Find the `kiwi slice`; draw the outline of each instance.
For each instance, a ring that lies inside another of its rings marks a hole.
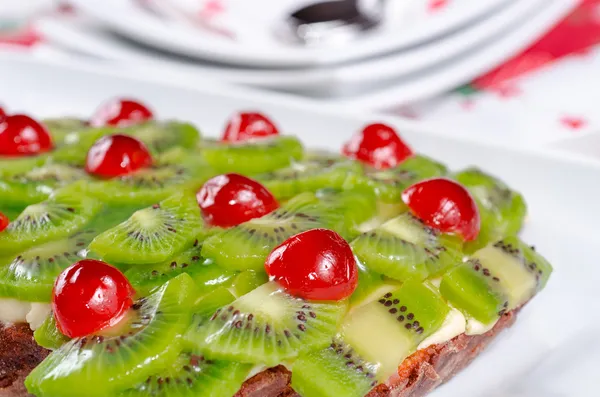
[[[523,196],[517,192],[512,190],[501,180],[476,168],[469,168],[456,174],[455,179],[469,190],[476,202],[480,213],[481,221],[480,232],[476,241],[467,244],[467,249],[471,252],[488,244],[499,240],[507,236],[516,235],[522,227],[527,210]]]
[[[252,365],[220,360],[210,360],[200,353],[191,351],[182,353],[172,365],[154,374],[136,386],[118,395],[120,397],[144,397],[148,396],[165,397],[218,397],[233,396],[240,388],[251,369]]]
[[[449,268],[458,265],[461,261],[462,255],[458,249],[460,245],[455,238],[440,233],[424,224],[409,213],[405,213],[388,221],[376,228],[363,234],[351,243],[354,253],[368,268],[393,279],[400,281],[411,279],[423,280],[428,277],[440,274]]]
[[[397,167],[385,170],[381,170],[365,167],[365,176],[358,176],[356,183],[359,185],[373,190],[381,202],[392,203],[402,202],[401,195],[404,190],[411,185],[422,180],[446,175],[448,171],[446,166],[427,157],[422,155],[416,155],[405,160]]]
[[[195,147],[200,137],[198,131],[190,124],[171,121],[163,122],[153,121],[122,128],[107,127],[93,128],[89,128],[65,134],[63,140],[57,149],[52,154],[53,159],[58,162],[81,166],[84,165],[88,150],[99,138],[106,135],[118,133],[136,137],[146,145],[153,155],[157,155],[170,148],[179,146],[187,148],[191,148]]]
[[[186,273],[190,275],[197,285],[200,293],[206,291],[220,285],[229,285],[235,273],[219,267],[209,261],[204,260],[201,255],[201,246],[196,239],[192,247],[162,263],[153,265],[141,265],[131,267],[125,274],[133,286],[137,293],[143,296],[147,295],[166,282],[182,273]]]
[[[203,223],[197,203],[192,194],[178,193],[157,204],[136,212],[126,221],[96,237],[90,244],[89,249],[109,263],[134,264],[148,264],[166,262],[176,254],[192,244],[203,232]]]
[[[319,397],[363,397],[378,383],[375,377],[376,365],[365,361],[349,346],[339,339],[335,339],[328,348],[303,354],[294,362],[292,374],[292,388],[302,396]]]
[[[88,189],[97,197],[107,203],[119,205],[135,203],[145,205],[149,205],[165,199],[173,194],[185,190],[196,191],[211,177],[216,173],[205,163],[188,156],[179,158],[179,163],[175,164],[161,162],[151,167],[139,170],[131,174],[104,181],[98,181],[89,185]]]
[[[48,200],[41,203],[28,206],[8,227],[0,236],[0,252],[4,255],[8,255],[22,251],[35,244],[41,244],[66,237],[83,228],[102,209],[102,203],[82,193],[82,185],[76,183],[55,191]]]
[[[276,197],[281,200],[287,199],[305,191],[315,192],[320,189],[325,188],[341,189],[345,186],[350,175],[354,173],[362,173],[362,168],[357,162],[349,161],[340,162],[327,158],[322,159],[319,158],[311,160],[306,160],[299,162],[294,162],[288,167],[276,170],[269,173],[258,175],[255,179],[259,181]]]
[[[350,346],[364,361],[372,363],[377,379],[384,381],[395,372],[402,361],[416,350],[419,343],[440,328],[450,309],[434,286],[429,282],[406,281],[396,290],[385,294],[378,300],[358,308],[348,315],[342,324],[340,333],[344,343]]]
[[[385,294],[397,289],[400,284],[368,268],[356,257],[356,261],[358,270],[358,284],[350,299],[350,310],[352,311],[356,308],[378,299]]]
[[[197,315],[211,315],[219,308],[230,304],[237,299],[228,288],[222,286],[218,286],[209,292],[199,297],[195,302],[193,312]]]
[[[300,160],[303,154],[303,149],[302,145],[298,139],[294,137],[279,136],[279,137],[249,141],[238,143],[223,143],[215,141],[204,141],[201,153],[204,159],[216,170],[220,173],[234,172],[248,175],[252,175],[266,173],[288,166],[295,160]]]
[[[44,154],[44,155],[31,156],[23,157],[18,157],[0,156],[0,178],[4,178],[9,177],[13,175],[25,173],[33,168],[41,166],[48,160],[48,156]]]
[[[54,315],[51,313],[45,320],[39,328],[35,330],[34,334],[34,338],[37,344],[42,347],[51,350],[55,350],[59,348],[70,340],[67,336],[63,335],[58,329]]]
[[[202,250],[202,255],[212,260],[218,265],[225,268],[237,270],[260,270],[264,268],[264,261],[271,250],[291,236],[310,229],[319,228],[328,228],[336,231],[346,238],[353,234],[353,230],[362,218],[372,216],[369,212],[369,200],[358,194],[344,193],[331,197],[318,197],[313,193],[306,192],[293,198],[280,208],[272,213],[260,218],[254,219],[216,234],[205,241]]]
[[[451,270],[441,278],[440,291],[444,298],[464,314],[468,322],[473,319],[485,325],[493,324],[498,318],[501,312],[506,311],[509,305],[508,298],[499,282],[499,278],[493,274],[476,259],[472,259],[467,262]]]
[[[276,282],[269,282],[214,312],[212,316],[201,315],[195,316],[192,326],[184,337],[189,343],[214,358],[250,363],[259,363],[270,366],[279,364],[282,360],[291,359],[303,352],[322,348],[329,344],[347,308],[347,301],[329,303],[309,302],[289,295],[280,289]]]
[[[244,271],[236,275],[233,279],[231,285],[229,289],[233,294],[236,298],[244,295],[248,293],[269,281],[268,276],[265,271],[257,271],[247,270],[249,271]]]
[[[176,361],[181,350],[179,335],[189,326],[191,306],[194,300],[195,286],[189,275],[183,274],[171,280],[150,296],[137,301],[133,306],[126,322],[113,331],[112,335],[95,335],[71,340],[52,353],[27,377],[25,384],[31,394],[49,397],[87,396],[92,397],[112,396],[125,389],[141,382]]]
[[[28,170],[22,173],[17,173],[0,181],[0,204],[13,207],[21,206],[25,206],[43,201],[57,188],[79,180],[85,180],[89,179],[88,175],[81,169],[76,167],[60,164],[46,163],[48,164]]]
[[[84,120],[73,117],[63,117],[59,118],[48,118],[41,121],[49,131],[55,145],[59,147],[78,141],[78,136],[84,130],[90,129],[89,124]]]
[[[119,129],[120,133],[132,136],[140,140],[155,154],[164,152],[169,149],[176,147],[180,147],[188,149],[194,149],[197,145],[200,139],[200,133],[197,128],[191,124],[177,121],[152,121],[145,123],[136,125],[122,129]]]
[[[14,258],[0,260],[0,297],[10,297],[29,302],[50,302],[52,289],[56,278],[61,272],[75,262],[85,258],[87,253],[86,248],[89,243],[98,233],[93,230],[82,230],[64,239],[57,240],[38,245],[22,252]]]

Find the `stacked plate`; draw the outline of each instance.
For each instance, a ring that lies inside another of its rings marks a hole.
[[[76,12],[71,14],[52,15],[39,21],[38,29],[55,45],[95,60],[102,59],[120,68],[131,68],[175,83],[200,84],[206,78],[323,98],[330,102],[346,106],[384,107],[426,98],[457,86],[494,67],[535,41],[578,4],[580,0],[489,0],[476,2],[471,0],[377,0],[369,2],[384,4],[379,25],[340,42],[308,44],[293,40],[288,20],[294,10],[320,0],[104,0],[100,2],[85,0],[69,0]]]

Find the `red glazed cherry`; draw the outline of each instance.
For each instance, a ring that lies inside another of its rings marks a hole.
[[[110,126],[114,126],[123,127],[141,123],[153,119],[153,114],[151,110],[141,103],[131,99],[115,98],[103,103],[96,111],[90,120],[90,125],[95,127]]]
[[[343,146],[342,153],[347,157],[359,160],[376,168],[381,169],[391,168],[397,166],[407,158],[413,155],[411,148],[405,144],[392,127],[384,124],[377,123],[368,125],[359,133],[353,136],[350,141]]]
[[[19,156],[34,155],[52,150],[53,146],[49,133],[45,127],[30,117],[25,115],[17,114],[0,119],[0,155],[13,156]]]
[[[59,330],[65,335],[71,338],[86,336],[115,325],[121,321],[134,302],[132,298],[135,292],[126,277],[117,269],[101,261],[93,260],[82,260],[64,270],[59,276],[54,285],[52,303],[53,311]]]
[[[0,120],[5,118],[7,115],[5,111],[1,106],[0,108]]]
[[[358,283],[358,271],[354,256],[349,245],[340,235],[333,231],[325,229],[313,229],[291,237],[273,250],[268,257],[265,264],[265,268],[271,279],[276,281],[286,289],[292,295],[311,300],[321,300],[336,301],[345,299],[353,293]]]
[[[9,224],[9,220],[7,216],[0,212],[0,232],[4,231],[8,226]]]
[[[93,175],[104,178],[110,178],[125,175],[135,171],[152,165],[152,158],[148,150],[144,144],[135,138],[126,135],[116,134],[102,137],[89,149],[86,160],[86,171]]]
[[[264,115],[260,113],[243,112],[237,114],[231,118],[226,127],[222,140],[224,142],[236,142],[243,141],[254,138],[261,138],[278,135],[279,133],[278,129],[270,119]]]
[[[468,190],[456,182],[443,178],[434,178],[417,183],[406,189],[402,195],[402,199],[408,206],[413,214],[423,221],[427,225],[446,233],[455,233],[461,235],[465,241],[470,241],[476,239],[480,229],[480,217],[477,205]]]
[[[277,209],[279,205],[273,195],[261,184],[249,178],[238,174],[231,173],[214,177],[206,182],[198,192],[196,197],[204,218],[209,225],[221,227],[229,227],[234,226],[254,218],[261,217]]]

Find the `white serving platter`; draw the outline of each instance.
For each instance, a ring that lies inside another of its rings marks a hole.
[[[494,12],[510,2],[528,0],[488,0],[484,1],[458,0],[447,2],[447,6],[436,12],[429,12],[429,1],[417,0],[394,0],[388,3],[389,10],[382,24],[360,39],[346,46],[309,47],[297,45],[278,38],[278,27],[292,10],[312,2],[304,0],[231,0],[218,2],[223,11],[209,20],[204,19],[203,24],[214,24],[217,30],[230,32],[225,36],[214,33],[215,29],[199,29],[185,23],[168,18],[160,18],[137,1],[129,0],[104,0],[100,2],[91,2],[87,0],[70,0],[75,7],[120,33],[131,38],[157,48],[161,48],[189,56],[232,64],[271,67],[302,67],[337,63],[361,59],[423,43],[458,29]],[[189,9],[182,14],[200,14],[200,10],[195,11]],[[207,1],[195,3],[200,7]]]
[[[111,73],[91,68],[68,68],[51,63],[41,63],[18,56],[1,56],[0,61],[0,102],[11,112],[24,111],[40,117],[67,115],[88,116],[105,98],[121,95],[137,97],[152,105],[159,117],[185,119],[196,123],[208,135],[219,135],[227,116],[240,109],[259,109],[273,117],[284,131],[300,136],[307,145],[338,150],[342,142],[368,121],[379,120],[391,123],[416,150],[444,161],[455,169],[474,164],[499,176],[525,196],[529,206],[529,217],[522,237],[551,261],[556,269],[546,289],[523,309],[516,324],[502,335],[471,365],[450,382],[430,395],[437,397],[562,397],[597,396],[597,371],[600,366],[600,349],[595,341],[600,331],[600,287],[600,271],[594,249],[600,245],[600,235],[597,231],[600,211],[597,201],[600,196],[600,163],[555,152],[543,152],[488,145],[447,137],[409,121],[356,111],[333,111],[307,100],[206,82],[202,90],[158,83],[138,76]]]
[[[371,90],[385,82],[409,76],[422,81],[431,71],[438,72],[446,66],[452,66],[456,57],[494,41],[511,31],[529,23],[532,17],[542,12],[547,0],[522,0],[511,2],[494,13],[437,40],[380,57],[339,65],[297,69],[264,69],[233,67],[213,64],[188,58],[172,57],[125,40],[115,35],[102,24],[82,14],[68,15],[51,15],[36,21],[36,27],[50,43],[74,52],[112,61],[118,66],[134,69],[139,72],[150,73],[167,80],[180,79],[192,83],[199,78],[212,78],[227,82],[255,86],[320,97],[352,94],[357,95],[361,92]],[[513,41],[513,47],[520,49],[523,38]],[[457,70],[455,74],[462,78],[462,70]],[[492,68],[495,62],[487,66]]]

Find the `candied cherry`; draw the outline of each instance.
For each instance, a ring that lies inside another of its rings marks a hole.
[[[135,100],[123,98],[114,98],[102,104],[96,111],[90,119],[89,125],[96,127],[108,126],[119,127],[125,127],[141,123],[150,120],[154,118],[153,112],[145,105]]]
[[[0,232],[4,231],[8,226],[10,222],[7,216],[0,212]]]
[[[47,152],[53,149],[53,144],[49,133],[45,127],[37,121],[26,115],[17,114],[4,117],[0,119],[0,155],[15,156],[21,156],[34,155]]]
[[[0,120],[4,119],[7,115],[5,111],[1,106],[0,108]]]
[[[427,225],[446,233],[454,233],[462,236],[464,240],[471,241],[477,238],[480,228],[480,217],[478,208],[473,198],[467,189],[458,183],[447,178],[435,178],[416,183],[408,188],[402,193],[402,198],[412,213]]]
[[[277,209],[279,206],[274,196],[262,185],[256,181],[238,174],[231,173],[229,174],[219,175],[207,181],[197,193],[196,197],[205,221],[212,226],[227,227],[235,226],[251,219],[261,217]]]
[[[378,123],[365,126],[362,131],[355,135],[343,146],[342,153],[347,157],[358,160],[379,169],[385,169],[394,167],[400,164],[407,158],[413,155],[411,148],[402,140],[393,128],[387,125]]]
[[[297,234],[291,237],[273,250],[266,259],[265,268],[271,279],[276,281],[292,295],[311,300],[336,301],[348,298],[356,289],[358,282],[358,268],[350,246],[341,236],[332,230],[322,229],[314,229]]]
[[[235,115],[229,120],[222,138],[222,142],[236,142],[243,141],[254,138],[261,138],[279,135],[278,129],[270,119],[261,113],[253,112],[242,112]]]
[[[61,273],[56,281],[53,289],[52,306],[58,328],[65,335],[71,338],[82,337],[98,332],[115,325],[122,320],[132,305],[135,292],[127,278],[117,269],[104,262],[96,260],[82,260],[72,265]]]
[[[153,162],[150,152],[142,142],[130,136],[119,134],[103,136],[89,149],[86,160],[86,171],[90,174],[104,178],[109,178],[126,175],[142,168],[151,166]]]

